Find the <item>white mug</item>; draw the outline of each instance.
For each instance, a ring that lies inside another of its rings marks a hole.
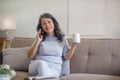
[[[75,33],[73,36],[73,42],[76,43],[80,43],[80,33]]]

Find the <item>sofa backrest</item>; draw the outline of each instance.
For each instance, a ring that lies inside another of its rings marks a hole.
[[[107,74],[116,75],[120,75],[120,39],[95,39],[91,38],[91,39],[86,38],[82,38],[81,41],[81,43],[77,45],[77,47],[72,58],[71,57],[70,65],[71,73],[92,73]],[[12,40],[11,48],[12,47],[26,47],[32,45],[33,41],[34,43],[35,38],[33,38],[17,37]],[[72,39],[68,39],[68,40],[71,46],[72,42]]]
[[[13,39],[11,43],[11,47],[13,48],[17,48],[16,47],[18,48],[23,47],[27,47],[32,45],[35,39],[36,38],[32,38],[20,37],[17,37],[13,38]]]
[[[120,39],[87,39],[89,38],[85,39],[82,38],[81,41],[80,45],[79,43],[78,45],[71,60],[71,73],[92,73],[107,74],[116,75],[120,75]]]

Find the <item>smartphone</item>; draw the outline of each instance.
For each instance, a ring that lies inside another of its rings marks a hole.
[[[40,30],[41,29],[41,34],[39,36],[43,35],[44,32],[42,28],[39,29]]]

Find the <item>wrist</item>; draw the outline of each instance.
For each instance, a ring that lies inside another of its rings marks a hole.
[[[74,42],[72,46],[75,47],[78,45],[75,43]]]
[[[36,39],[36,43],[41,43],[41,40]]]

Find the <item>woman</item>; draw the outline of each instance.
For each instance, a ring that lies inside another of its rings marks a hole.
[[[31,63],[29,65],[29,74],[32,76],[51,76],[60,77],[61,71],[61,66],[63,62],[62,59],[62,55],[65,60],[69,60],[71,58],[76,47],[76,46],[77,45],[73,44],[70,50],[69,47],[68,42],[67,40],[61,31],[59,25],[57,21],[52,15],[48,13],[45,13],[41,15],[38,23],[37,30],[37,37],[34,43],[28,52],[28,57],[32,59]]]

